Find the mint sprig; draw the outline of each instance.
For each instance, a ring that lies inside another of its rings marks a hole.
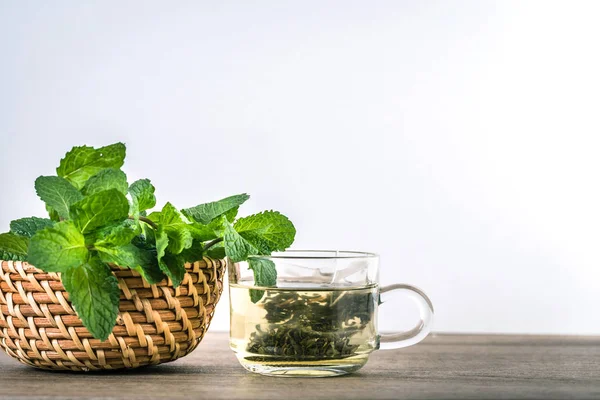
[[[28,237],[23,236],[19,236],[15,234],[11,233],[4,233],[0,235],[0,259],[6,260],[17,261],[23,261],[27,259],[27,256],[29,241]]]
[[[240,206],[250,198],[246,193],[180,210],[169,202],[158,211],[147,213],[156,206],[155,189],[149,179],[138,180],[129,185],[125,174],[121,169],[126,153],[125,144],[118,143],[96,149],[88,146],[73,147],[60,162],[56,176],[41,176],[35,182],[36,193],[46,204],[50,218],[29,217],[12,221],[9,233],[0,234],[0,259],[26,261],[47,272],[60,272],[64,286],[74,307],[83,323],[96,339],[106,340],[112,331],[118,314],[119,296],[118,283],[110,267],[115,266],[136,270],[150,285],[169,279],[175,288],[180,285],[186,273],[185,263],[199,260],[203,257],[222,258],[227,256],[234,262],[247,260],[254,273],[256,286],[262,287],[276,285],[276,270],[272,261],[261,257],[289,247],[294,240],[295,228],[286,217],[274,210],[236,219]],[[262,296],[262,289],[250,291],[251,300],[257,302]]]

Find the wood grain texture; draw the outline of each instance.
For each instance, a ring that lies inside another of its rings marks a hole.
[[[191,354],[173,363],[124,372],[83,374],[77,373],[40,371],[20,364],[0,353],[0,398],[151,398],[174,399],[180,398],[241,399],[439,399],[523,398],[528,399],[600,399],[600,337],[521,336],[503,335],[432,335],[421,344],[405,349],[375,352],[367,365],[358,373],[344,377],[313,379],[267,377],[246,372],[238,363],[228,346],[227,335],[223,333],[208,333],[198,348]]]

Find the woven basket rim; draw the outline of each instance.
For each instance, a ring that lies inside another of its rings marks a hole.
[[[207,330],[222,292],[227,260],[204,257],[200,260],[186,264],[186,272],[182,284],[175,289],[168,278],[152,286],[136,271],[112,264],[111,269],[119,281],[120,295],[119,315],[113,332],[107,341],[103,342],[93,338],[83,325],[73,309],[60,279],[60,273],[48,273],[25,261],[0,260],[0,346],[12,357],[28,365],[45,369],[81,371],[104,369],[132,368],[172,361],[187,354],[195,349]]]

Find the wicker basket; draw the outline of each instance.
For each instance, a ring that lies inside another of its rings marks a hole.
[[[44,369],[82,371],[109,369],[131,368],[168,362],[186,355],[196,348],[207,330],[223,288],[225,260],[205,259],[186,266],[187,272],[181,285],[175,290],[169,282],[164,281],[156,285],[150,285],[134,271],[114,267],[113,272],[118,279],[121,292],[119,314],[115,328],[107,340],[103,342],[93,338],[77,316],[69,301],[58,274],[44,272],[24,262],[0,261],[0,344],[7,354],[28,365]]]

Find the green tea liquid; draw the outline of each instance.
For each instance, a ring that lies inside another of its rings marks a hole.
[[[376,326],[377,286],[327,288],[323,289],[291,288],[277,288],[267,289],[258,303],[251,303],[250,290],[256,290],[248,286],[230,284],[231,314],[231,334],[230,345],[245,368],[254,372],[274,375],[307,376],[337,375],[356,371],[366,363],[369,353],[377,348],[378,342]]]

